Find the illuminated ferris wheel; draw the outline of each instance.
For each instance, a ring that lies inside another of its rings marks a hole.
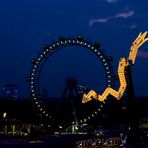
[[[50,64],[48,65],[48,60],[53,58],[52,57],[57,53],[60,52],[61,49],[70,48],[82,48],[86,50],[92,54],[99,62],[97,63],[98,65],[100,64],[102,68],[100,73],[103,74],[105,83],[103,82],[104,87],[111,87],[113,83],[113,71],[111,65],[111,60],[105,55],[100,46],[100,44],[96,43],[91,43],[84,38],[83,36],[79,35],[75,38],[67,38],[62,37],[57,41],[56,41],[49,45],[47,45],[43,47],[43,51],[38,55],[38,57],[32,60],[32,68],[30,76],[30,87],[31,97],[36,107],[42,116],[48,119],[51,119],[53,115],[48,111],[47,106],[45,108],[45,106],[42,99],[42,94],[41,90],[43,89],[41,84],[42,80],[42,79],[46,79],[46,78],[44,73],[43,75],[44,67],[47,67],[47,65],[50,67]],[[83,123],[87,122],[87,121],[96,116],[103,106],[102,107],[102,103],[100,106],[97,105],[96,109],[93,105],[93,109],[94,108],[92,112],[86,113],[83,116],[79,117],[79,121],[77,122]],[[88,67],[88,71],[90,69],[92,68]],[[49,82],[48,82],[49,84],[51,83]],[[44,77],[45,77],[45,78],[41,78]],[[81,103],[81,98],[80,101]]]

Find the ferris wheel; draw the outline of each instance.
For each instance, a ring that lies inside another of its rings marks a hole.
[[[87,50],[93,54],[97,59],[102,67],[104,72],[102,72],[105,78],[105,85],[103,82],[104,87],[111,87],[113,84],[114,79],[113,76],[113,72],[111,64],[111,60],[108,59],[110,58],[106,56],[102,50],[100,44],[96,43],[92,43],[86,40],[82,35],[78,35],[77,37],[69,38],[60,37],[59,40],[56,41],[48,45],[44,46],[42,51],[38,56],[38,57],[32,60],[32,67],[30,77],[30,89],[31,97],[33,101],[34,104],[42,116],[48,119],[52,120],[52,113],[49,112],[46,105],[46,108],[44,104],[44,103],[41,96],[42,96],[41,91],[43,89],[41,83],[43,75],[42,72],[44,68],[48,63],[47,61],[50,59],[52,59],[52,56],[59,52],[62,49],[73,47],[78,47],[83,48]],[[96,109],[94,106],[94,110],[92,112],[88,113],[81,117],[79,117],[78,122],[81,123],[85,123],[89,120],[90,120],[96,116],[103,106],[102,103],[99,107],[98,104]]]

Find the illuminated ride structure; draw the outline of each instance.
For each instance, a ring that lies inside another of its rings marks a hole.
[[[110,57],[105,56],[105,55],[101,49],[100,44],[96,43],[91,43],[85,40],[83,36],[79,35],[75,38],[71,38],[67,39],[63,37],[62,37],[57,41],[49,45],[47,45],[43,47],[43,51],[39,54],[37,58],[32,60],[32,68],[29,80],[31,96],[33,102],[40,113],[44,119],[46,119],[49,123],[53,121],[52,116],[52,114],[48,112],[48,111],[44,104],[42,100],[41,95],[40,86],[39,82],[41,78],[40,79],[40,74],[43,68],[44,64],[46,64],[47,59],[48,59],[54,54],[61,49],[68,47],[75,46],[81,47],[85,48],[89,50],[95,54],[102,64],[104,68],[106,80],[106,87],[112,87],[113,83],[113,71],[112,69]],[[94,112],[88,115],[87,115],[78,121],[78,122],[82,124],[85,123],[93,117],[95,117],[101,109],[104,106],[100,105],[97,109],[98,110],[92,111]],[[80,102],[81,104],[81,100],[80,98]]]
[[[148,41],[148,38],[145,38],[147,34],[147,32],[143,33],[140,33],[136,39],[132,44],[131,48],[130,49],[129,57],[128,58],[124,58],[124,57],[119,60],[118,71],[118,75],[120,83],[120,86],[118,90],[117,91],[112,88],[113,87],[108,86],[104,91],[102,94],[102,95],[97,94],[95,91],[91,90],[88,94],[84,94],[83,96],[82,103],[88,102],[89,101],[93,99],[91,98],[101,101],[103,101],[110,95],[114,96],[117,100],[120,100],[126,89],[127,85],[127,79],[126,81],[127,74],[126,76],[128,66],[131,65],[133,65],[135,63],[136,55],[137,57],[138,48],[147,41]]]
[[[85,103],[92,100],[93,99],[100,101],[104,101],[108,99],[107,97],[110,95],[111,95],[117,99],[118,100],[120,100],[126,89],[127,97],[127,102],[128,120],[128,124],[129,128],[128,135],[128,142],[133,148],[136,147],[138,148],[141,147],[141,141],[138,123],[138,118],[136,113],[135,100],[133,85],[132,80],[131,67],[135,62],[135,61],[139,47],[145,43],[147,40],[148,42],[148,38],[146,38],[147,32],[143,32],[145,33],[140,33],[133,43],[130,49],[129,57],[127,58],[121,58],[119,61],[118,69],[118,73],[120,84],[120,86],[118,90],[114,90],[113,88],[109,87],[106,88],[102,94],[102,95],[97,94],[94,90],[89,91],[89,93],[87,94],[83,94],[82,103]]]

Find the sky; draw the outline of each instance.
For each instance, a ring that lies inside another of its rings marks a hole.
[[[58,40],[59,36],[63,36],[67,37],[74,36],[78,34],[82,34],[91,42],[100,42],[105,54],[114,57],[113,64],[115,75],[117,71],[118,63],[120,57],[128,57],[130,46],[136,37],[141,32],[148,31],[148,1],[146,0],[88,0],[43,0],[0,0],[0,65],[1,69],[0,76],[0,97],[2,94],[2,89],[5,84],[18,84],[20,91],[20,97],[27,97],[29,94],[28,84],[25,79],[30,75],[31,67],[31,60],[36,58],[43,49],[42,48],[43,44],[51,43]],[[49,96],[53,96],[56,94],[61,94],[67,77],[72,77],[77,79],[79,83],[88,85],[88,88],[102,91],[104,88],[104,73],[101,65],[94,55],[87,50],[79,47],[69,48],[63,49],[48,59],[41,73],[40,86],[46,89],[49,89]],[[132,68],[132,72],[135,94],[137,96],[148,96],[148,86],[147,88],[148,80],[147,76],[148,74],[148,43],[147,43],[139,49],[138,56],[135,64]]]

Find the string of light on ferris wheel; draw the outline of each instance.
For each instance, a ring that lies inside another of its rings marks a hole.
[[[87,122],[92,118],[96,117],[100,112],[101,114],[101,110],[102,112],[104,105],[108,102],[105,102],[109,99],[106,98],[99,106],[96,111],[95,111],[91,114],[85,118],[80,120],[81,125],[82,124],[85,124]]]
[[[56,51],[56,49],[63,48],[67,46],[74,46],[76,45],[84,47],[89,49],[95,53],[100,60],[104,67],[106,73],[107,81],[107,86],[110,87],[112,82],[112,74],[111,69],[106,56],[103,53],[97,46],[97,44],[90,44],[89,42],[85,41],[83,37],[81,36],[79,36],[75,39],[61,39],[58,41],[50,45],[46,45],[44,48],[44,49],[41,54],[36,58],[38,59],[32,60],[32,62],[33,64],[30,79],[30,84],[31,94],[35,104],[38,109],[43,116],[49,117],[49,113],[45,110],[42,104],[41,104],[36,91],[35,81],[37,76],[37,72],[39,68],[40,65],[46,56]],[[88,119],[97,115],[98,111],[100,111],[102,107],[102,105],[101,104],[100,108],[91,115],[91,117],[89,116],[86,118]],[[87,121],[85,118],[84,121]]]

